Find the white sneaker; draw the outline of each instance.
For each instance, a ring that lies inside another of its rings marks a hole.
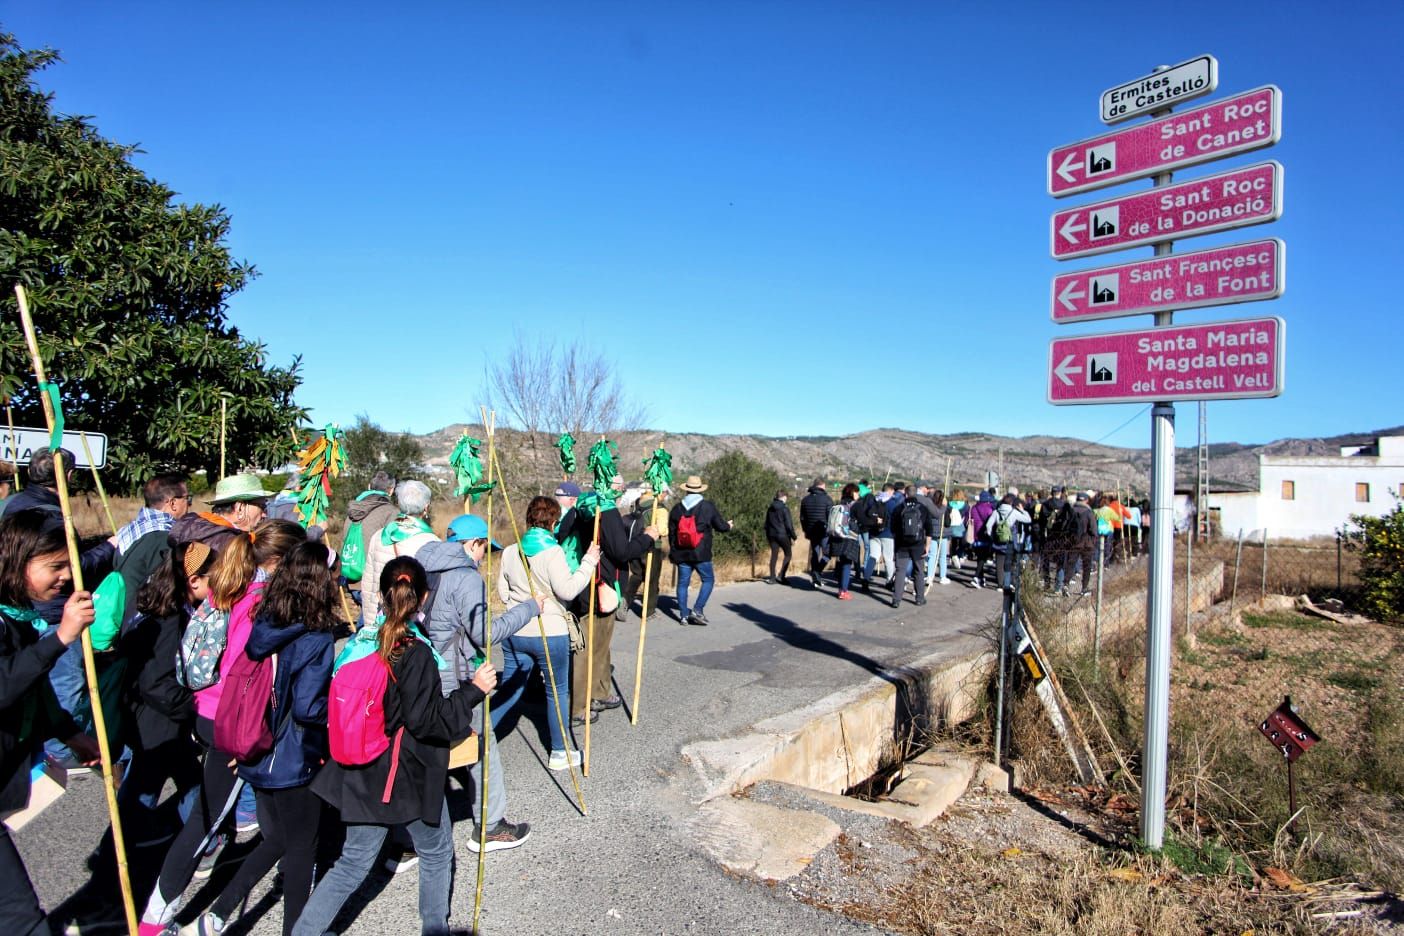
[[[555,771],[567,770],[567,752],[563,750],[553,750],[548,759],[548,769]],[[581,751],[572,749],[569,753],[569,766],[579,767],[582,762]]]
[[[938,581],[939,584],[944,585],[950,584],[950,579],[942,577]]]

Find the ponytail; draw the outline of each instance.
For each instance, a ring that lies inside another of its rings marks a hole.
[[[410,625],[429,591],[426,574],[421,564],[412,557],[396,557],[386,564],[380,578],[381,609],[384,616],[378,635],[378,652],[388,666],[398,662],[402,653],[401,645],[409,633]]]
[[[299,544],[306,541],[306,530],[292,521],[269,519],[261,522],[251,531],[238,534],[224,546],[210,578],[210,602],[213,607],[227,611],[243,596],[254,579],[258,568],[271,561],[279,560]]]

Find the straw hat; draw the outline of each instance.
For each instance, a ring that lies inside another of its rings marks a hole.
[[[688,477],[686,481],[682,486],[682,490],[688,494],[705,492],[709,487],[701,481],[700,476],[693,475]]]
[[[218,482],[208,503],[216,506],[241,501],[269,501],[272,495],[265,491],[259,478],[252,474],[242,473],[226,477]]]

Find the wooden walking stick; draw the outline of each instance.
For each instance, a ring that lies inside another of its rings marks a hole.
[[[13,482],[15,492],[23,490],[19,475],[18,466],[18,440],[15,431],[10,397],[6,396],[5,401],[6,412],[9,431],[10,446],[14,456],[13,460],[16,466],[15,476]]]
[[[490,749],[494,740],[490,717],[490,692],[483,699],[481,770],[479,821],[479,840],[476,887],[471,933],[479,933],[479,923],[485,883],[488,787]],[[487,477],[487,515],[486,519],[488,546],[484,560],[485,607],[484,656],[491,661],[492,643],[491,586],[492,524],[495,448],[495,410],[490,416],[484,407],[480,407],[487,440],[488,454]],[[465,495],[465,514],[472,499],[470,495]]]
[[[582,762],[582,772],[584,776],[589,777],[591,749],[591,733],[594,675],[595,614],[598,594],[599,578],[599,565],[597,564],[591,579],[588,606],[588,620],[586,640],[586,693],[584,709],[584,750]],[[601,516],[603,509],[603,504],[597,501],[595,510],[591,543],[599,544]]]
[[[541,613],[539,610],[536,618],[543,646],[543,654],[546,660],[548,683],[566,752],[566,761],[576,796],[579,810],[582,816],[588,815],[575,767],[572,763],[569,724],[562,716],[562,711],[558,692],[555,685],[554,670],[550,657],[548,644]],[[533,601],[537,597],[532,570],[523,549],[521,531],[511,506],[511,501],[502,477],[501,467],[494,450],[494,469],[498,487],[503,491],[504,503],[510,520],[522,563],[525,570],[529,594]]]
[[[223,480],[226,475],[226,436],[227,414],[227,397],[221,394],[220,439],[220,480]]]
[[[57,453],[62,439],[62,427],[57,388],[47,380],[24,288],[17,284],[15,288],[23,328],[39,390],[40,399],[51,436],[50,448],[56,455],[55,477],[64,524],[75,592],[85,590],[64,465]],[[80,638],[97,743],[99,747],[105,790],[115,849],[121,895],[130,936],[138,936],[138,922],[131,887],[112,766],[112,761],[90,633],[85,627]]]
[[[594,677],[595,619],[599,582],[599,563],[591,576],[586,637],[586,689],[584,709],[584,752],[582,760],[582,772],[587,778],[589,774],[592,735],[591,731]],[[591,449],[587,462],[594,475],[594,516],[591,543],[597,545],[599,541],[601,516],[606,506],[606,498],[612,498],[612,483],[616,471],[610,444],[602,437]],[[562,441],[569,436],[563,435]]]
[[[649,594],[653,571],[653,560],[658,550],[655,543],[655,548],[650,550],[645,559],[645,572],[641,605],[640,637],[637,649],[634,693],[630,713],[631,725],[637,725],[641,694],[641,688],[648,615]],[[650,514],[650,527],[657,528],[659,501],[672,480],[671,457],[661,445],[645,462],[645,475],[654,492],[654,499]]]
[[[85,455],[88,461],[103,508],[114,536],[118,534],[118,528],[113,517],[105,490],[88,442],[85,432],[79,432],[80,438]]]

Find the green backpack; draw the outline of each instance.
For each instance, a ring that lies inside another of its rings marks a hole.
[[[361,521],[355,521],[348,524],[342,545],[340,555],[342,574],[349,583],[359,583],[364,576],[366,553]],[[357,496],[354,501],[360,501],[374,494],[384,494],[384,492],[369,490]]]
[[[997,509],[995,517],[992,540],[995,544],[1004,545],[1012,542],[1013,536],[1008,514],[1000,514]]]
[[[114,571],[105,577],[93,593],[95,619],[89,631],[93,649],[99,653],[110,649],[122,627],[126,601],[126,584],[122,574]]]

